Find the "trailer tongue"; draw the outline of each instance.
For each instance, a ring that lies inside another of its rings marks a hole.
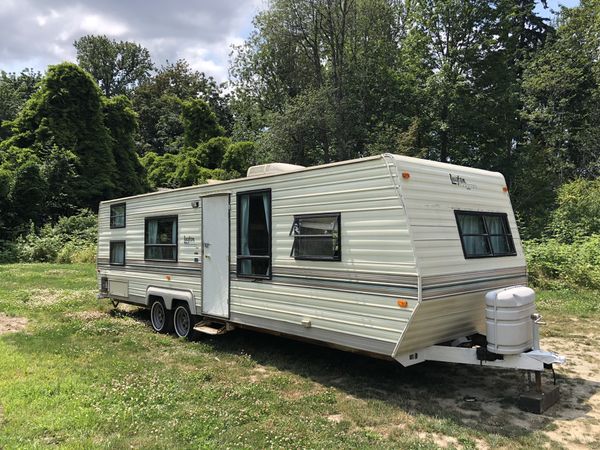
[[[395,355],[395,359],[404,366],[408,366],[427,361],[446,362],[526,370],[535,375],[534,389],[521,395],[519,401],[521,409],[540,414],[559,400],[559,388],[555,385],[549,389],[543,389],[541,376],[545,369],[553,370],[553,364],[564,364],[565,357],[549,351],[541,350],[539,340],[539,326],[543,324],[541,315],[535,312],[535,293],[532,289],[522,286],[514,286],[488,292],[485,297],[486,301],[486,336],[478,334],[460,338],[444,344],[430,346],[413,352]]]

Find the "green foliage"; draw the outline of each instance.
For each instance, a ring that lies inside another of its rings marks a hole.
[[[138,194],[147,190],[143,168],[138,158],[135,148],[134,134],[137,130],[137,117],[132,107],[131,101],[127,97],[121,95],[103,100],[104,122],[111,135],[111,145],[117,169],[115,184],[115,196],[122,196]]]
[[[524,243],[530,281],[538,287],[555,289],[568,288],[583,288],[600,289],[600,235],[594,235],[571,244],[562,243],[554,239],[543,241],[525,241]]]
[[[561,241],[569,243],[594,234],[600,235],[600,179],[588,181],[580,179],[561,186],[558,191],[557,200],[557,207],[552,213],[548,232]]]
[[[76,166],[77,175],[72,184],[75,204],[95,209],[100,200],[112,197],[115,193],[115,179],[117,172],[109,130],[104,126],[101,94],[94,80],[78,66],[68,63],[49,67],[47,74],[42,81],[40,89],[28,100],[23,109],[11,125],[13,136],[0,144],[0,149],[12,146],[22,148],[31,148],[42,161],[46,160],[53,154],[48,149],[54,147],[71,152],[77,157]]]
[[[212,138],[223,135],[225,130],[218,124],[216,116],[206,101],[198,99],[187,100],[182,102],[182,118],[184,129],[184,145],[188,147],[194,147],[203,142],[207,141]]]
[[[97,80],[105,96],[109,97],[114,95],[125,94],[147,79],[154,68],[148,50],[140,45],[132,42],[122,41],[118,42],[105,36],[86,35],[74,42],[77,53],[77,63]]]
[[[240,175],[235,171],[228,171],[218,168],[212,169],[202,166],[203,162],[207,160],[206,153],[201,153],[196,149],[189,149],[176,155],[167,153],[163,155],[158,155],[152,152],[147,153],[140,159],[148,174],[148,180],[154,188],[175,188],[206,183],[208,179],[223,180],[231,179]],[[213,143],[216,147],[218,143]]]
[[[134,105],[139,118],[139,128],[136,145],[138,153],[143,155],[149,152],[154,152],[158,154],[171,153],[176,153],[182,148],[184,127],[181,113],[182,109],[181,100],[174,95],[158,93],[154,94],[153,89],[149,89],[147,83],[136,89],[133,98]]]
[[[95,253],[97,234],[97,216],[88,210],[84,210],[77,214],[69,217],[61,217],[55,225],[46,224],[38,230],[31,222],[29,232],[17,239],[14,251],[17,260],[24,262],[58,262],[62,263],[81,262],[91,262]]]
[[[207,77],[204,73],[193,71],[185,60],[179,60],[174,63],[168,63],[160,68],[156,74],[137,87],[132,95],[134,107],[138,114],[140,123],[138,149],[141,154],[151,151],[161,154],[168,152],[178,151],[182,145],[183,125],[181,117],[181,101],[199,98],[207,102],[215,113],[218,121],[228,132],[231,128],[233,119],[229,107],[229,95],[224,92],[225,84],[217,84],[212,77]]]
[[[12,207],[12,212],[23,222],[37,219],[43,212],[44,206],[44,201],[48,186],[46,181],[42,175],[41,168],[38,162],[33,159],[20,166],[14,171],[12,181],[10,187],[10,199]]]
[[[227,171],[236,172],[242,175],[246,173],[248,168],[261,163],[258,153],[257,147],[255,143],[250,141],[232,142],[226,149],[222,161],[222,168]]]
[[[196,149],[192,150],[187,150],[189,154],[193,155],[201,166],[211,169],[216,169],[222,166],[223,159],[227,149],[231,146],[231,139],[224,137],[217,137],[209,139],[209,140],[198,145]]]
[[[37,89],[41,76],[41,72],[36,72],[32,69],[24,69],[19,74],[0,71],[0,140],[8,136],[8,130],[4,130],[2,126],[3,122],[13,120],[17,115],[25,103]]]
[[[92,263],[96,262],[96,244],[84,244],[72,241],[66,243],[59,251],[56,257],[55,262],[59,264],[71,264]]]

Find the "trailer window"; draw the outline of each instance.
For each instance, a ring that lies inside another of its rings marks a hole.
[[[124,228],[126,225],[126,203],[121,203],[119,204],[115,204],[110,206],[110,229],[120,228]]]
[[[266,190],[243,193],[238,193],[237,198],[237,275],[241,277],[262,278],[271,278],[271,190]]]
[[[504,256],[512,256],[516,255],[514,243],[506,213],[496,213],[461,211],[455,211],[458,228],[465,258],[497,257]]]
[[[165,217],[145,218],[145,260],[177,261],[177,232],[178,220],[176,216]]]
[[[125,241],[110,241],[109,261],[111,265],[125,265]]]
[[[294,241],[290,256],[296,259],[313,260],[326,260],[341,261],[340,218],[340,213],[329,213],[327,214],[294,216],[294,221],[290,232],[290,236],[294,236]]]

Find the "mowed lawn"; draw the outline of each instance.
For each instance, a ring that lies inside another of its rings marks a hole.
[[[521,372],[447,364],[427,363],[405,369],[398,364],[272,336],[240,330],[192,342],[154,333],[148,324],[148,314],[142,309],[120,306],[115,312],[107,300],[97,300],[94,265],[0,265],[0,312],[25,329],[0,333],[0,449],[56,446],[66,448],[398,448],[535,448],[579,445],[600,448],[598,409],[598,368],[591,360],[587,373],[580,372],[577,364],[558,371],[563,397],[560,404],[542,416],[520,412],[515,406],[516,396],[527,380]],[[549,323],[543,332],[550,343],[574,343],[565,350],[577,353],[597,347],[599,303],[597,292],[565,292],[543,292],[539,304]],[[562,428],[574,430],[583,427],[568,441]]]

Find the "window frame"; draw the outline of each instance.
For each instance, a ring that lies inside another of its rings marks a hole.
[[[126,222],[127,224],[126,215],[127,210],[126,203],[127,202],[120,202],[122,203],[110,204],[109,225],[110,229],[117,229],[126,228]],[[116,217],[113,213],[113,208],[119,207],[123,206],[124,210],[123,217],[123,225],[121,226],[115,226],[113,223],[113,218]]]
[[[461,245],[465,259],[470,259],[493,258],[501,257],[516,256],[517,254],[515,243],[507,213],[460,210],[454,210],[455,217]],[[465,242],[463,238],[466,236],[480,236],[485,237],[488,246],[490,250],[490,254],[484,255],[469,255],[465,246]],[[486,233],[463,233],[459,218],[460,215],[467,215],[479,217],[483,217],[482,221]],[[505,233],[501,234],[494,233],[494,234],[489,233],[487,224],[485,218],[487,216],[496,217],[500,217],[502,221]],[[506,238],[509,247],[511,251],[507,253],[495,253],[490,238],[495,236],[502,236]]]
[[[291,227],[289,236],[293,236],[294,240],[290,254],[290,256],[297,260],[316,261],[342,261],[341,216],[341,212],[332,212],[330,213],[325,213],[305,214],[293,215],[294,219]],[[324,217],[331,218],[335,217],[337,221],[337,230],[338,234],[337,238],[337,242],[339,250],[337,256],[328,257],[312,256],[295,256],[294,251],[296,248],[297,238],[310,237],[324,239],[334,239],[333,235],[329,235],[325,234],[321,235],[297,235],[293,234],[294,225],[298,219],[303,219],[322,218]]]
[[[272,280],[272,241],[273,237],[272,218],[272,191],[269,187],[263,189],[259,189],[247,191],[240,191],[236,193],[236,277],[241,278],[263,280]],[[269,224],[268,255],[240,255],[241,243],[241,230],[240,197],[246,195],[259,194],[263,194],[267,192],[270,207]],[[269,260],[268,271],[268,275],[252,274],[249,275],[240,273],[240,263],[242,260],[263,259],[268,259]]]
[[[126,240],[110,240],[109,243],[109,265],[116,266],[125,266],[126,264]],[[123,244],[124,249],[123,254],[123,263],[112,262],[114,261],[112,259],[113,255],[113,244]]]
[[[174,262],[178,262],[179,227],[178,220],[178,215],[163,215],[159,216],[150,216],[144,218],[144,260],[147,261]],[[175,244],[147,244],[147,232],[148,222],[152,220],[160,220],[163,219],[174,219],[176,223],[175,238]],[[149,247],[174,247],[174,259],[170,259],[148,258],[147,256],[146,249]]]

